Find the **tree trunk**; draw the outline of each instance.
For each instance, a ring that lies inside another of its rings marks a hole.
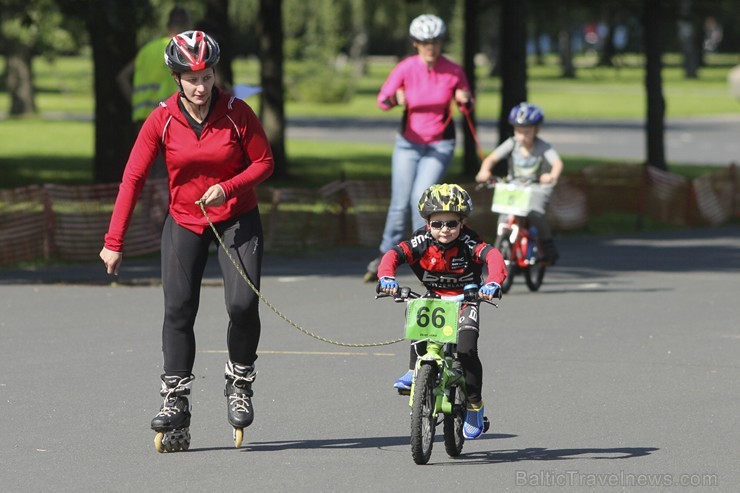
[[[470,85],[471,91],[474,95],[476,89],[475,56],[478,50],[477,8],[477,0],[465,0],[464,13],[464,69]],[[470,126],[476,127],[475,111],[471,108],[470,113],[470,123],[465,116],[463,116],[464,140],[464,154],[463,173],[467,176],[474,176],[477,172],[480,166],[480,159],[478,155],[476,142]]]
[[[98,183],[120,182],[134,136],[134,131],[130,116],[130,104],[114,82],[117,74],[136,54],[136,25],[134,11],[123,3],[119,4],[111,2],[106,5],[119,5],[116,11],[112,13],[104,8],[103,2],[91,1],[87,23],[93,53],[95,101],[95,136],[94,181]]]
[[[275,162],[274,176],[279,177],[288,177],[288,170],[287,157],[285,149],[285,117],[284,113],[283,52],[282,0],[260,0],[260,5],[257,24],[257,34],[259,42],[259,58],[261,63],[260,82],[262,88],[261,97],[261,120],[268,138],[270,142]]]
[[[501,108],[498,127],[499,133],[499,142],[502,142],[511,135],[511,127],[508,121],[508,115],[511,109],[517,104],[527,100],[527,64],[526,55],[528,2],[524,0],[501,0],[501,43],[500,48],[502,92],[501,99]]]
[[[369,39],[367,28],[367,17],[365,9],[365,0],[355,0],[351,3],[352,15],[352,20],[351,24],[352,28],[352,33],[350,41],[349,56],[352,66],[354,77],[358,79],[367,74],[367,55]]]
[[[687,79],[694,79],[698,78],[699,62],[699,54],[698,46],[695,39],[696,35],[694,28],[695,24],[691,16],[692,8],[692,0],[681,0],[679,5],[678,32],[678,36],[683,56],[683,62],[684,74]]]
[[[206,0],[206,8],[204,19],[198,27],[207,32],[216,40],[219,45],[220,51],[220,60],[217,67],[217,77],[219,86],[223,88],[229,88],[233,86],[233,45],[231,37],[231,30],[228,16],[229,4],[229,0]]]
[[[558,43],[561,66],[561,77],[569,79],[574,79],[576,76],[575,66],[573,62],[573,50],[570,30],[566,27],[561,30],[558,34]]]
[[[614,58],[616,51],[614,44],[614,31],[616,26],[615,15],[615,6],[611,4],[607,4],[604,8],[608,32],[606,37],[603,41],[600,54],[599,55],[598,66],[605,67],[610,67],[614,66]]]
[[[31,67],[32,55],[32,48],[17,42],[9,41],[7,48],[6,65],[6,87],[10,97],[10,102],[9,115],[14,116],[30,115],[38,112],[35,103],[35,93],[33,85],[33,75]]]
[[[647,100],[647,121],[646,125],[647,135],[647,164],[662,169],[667,169],[664,145],[664,128],[665,104],[662,89],[662,0],[644,0],[643,32],[645,33],[646,69],[645,81]]]

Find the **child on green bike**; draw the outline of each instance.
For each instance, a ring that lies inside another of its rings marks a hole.
[[[468,284],[481,284],[483,266],[487,267],[486,283],[481,286],[478,293],[481,298],[490,300],[501,296],[501,284],[506,277],[507,271],[501,254],[497,249],[481,240],[478,235],[463,223],[473,210],[472,201],[467,191],[454,183],[430,186],[421,196],[418,206],[420,214],[426,221],[426,225],[414,232],[412,238],[400,243],[384,254],[378,269],[379,291],[392,295],[397,293],[399,286],[395,278],[397,268],[405,262],[425,286],[430,296],[456,296],[462,294]],[[483,433],[484,419],[484,406],[481,393],[483,368],[478,354],[479,320],[479,304],[475,302],[462,302],[456,352],[465,373],[468,403],[463,433],[466,439],[476,439]],[[423,355],[424,347],[415,348],[411,345],[409,370],[393,384],[398,390],[407,390],[411,387],[418,350]]]

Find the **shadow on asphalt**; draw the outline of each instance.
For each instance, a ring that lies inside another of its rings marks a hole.
[[[244,447],[256,451],[277,451],[295,449],[354,449],[377,448],[382,449],[387,447],[404,446],[410,446],[410,436],[397,436],[395,437],[376,437],[333,439],[307,440],[282,441],[264,442],[252,442]],[[516,437],[516,435],[503,434],[486,434],[476,441],[486,440],[512,438]],[[435,443],[443,442],[444,438],[441,434],[437,434],[435,438]]]
[[[592,460],[606,460],[627,459],[646,456],[661,449],[654,447],[620,447],[616,448],[584,448],[562,449],[530,448],[515,450],[510,450],[464,453],[456,460],[455,464],[481,464],[504,463],[527,461],[545,461],[585,459]]]
[[[507,463],[527,461],[595,460],[616,460],[643,457],[661,449],[654,447],[576,448],[564,449],[552,449],[536,447],[524,449],[496,450],[464,453],[450,461],[442,449],[437,452],[449,460],[436,464],[440,465],[465,465]],[[287,441],[253,442],[242,447],[243,452],[261,452],[315,449],[382,449],[390,447],[409,446],[409,436],[397,436],[395,437],[382,437]],[[488,434],[475,441],[479,442],[517,437],[516,435],[504,434]],[[215,448],[191,448],[188,453],[232,449],[228,447],[217,447]],[[444,439],[438,434],[435,439],[435,444],[441,444]],[[430,465],[435,465],[433,453]]]

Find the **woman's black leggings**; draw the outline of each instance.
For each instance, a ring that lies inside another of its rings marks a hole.
[[[202,234],[197,234],[176,224],[169,215],[164,222],[161,245],[162,272],[165,312],[162,334],[162,346],[164,361],[164,373],[168,375],[188,376],[192,373],[196,351],[194,325],[199,306],[201,284],[209,254],[209,245],[217,241],[210,227]],[[243,278],[219,244],[218,249],[218,259],[224,282],[225,300],[228,317],[227,347],[230,361],[243,365],[253,365],[256,359],[261,327],[258,309],[260,300]],[[263,235],[259,210],[255,208],[239,217],[215,225],[229,251],[253,284],[259,289],[263,248]]]
[[[479,323],[479,306],[475,304],[463,304],[459,317],[458,328],[458,340],[456,350],[457,358],[463,366],[469,402],[477,404],[482,400],[482,389],[483,369],[478,353]],[[418,343],[410,348],[410,369],[415,368],[418,353],[423,355],[426,351],[426,343]]]

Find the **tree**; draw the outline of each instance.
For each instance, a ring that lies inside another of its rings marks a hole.
[[[94,179],[96,183],[118,182],[121,178],[133,138],[133,127],[130,116],[130,103],[114,83],[117,73],[136,55],[136,28],[149,11],[150,5],[148,0],[131,0],[124,2],[113,0],[56,0],[60,8],[65,14],[81,19],[87,27],[93,54],[95,105],[94,116],[95,126]]]
[[[692,0],[681,0],[678,6],[678,17],[677,26],[679,42],[683,56],[683,61],[684,73],[686,78],[694,79],[698,78],[698,72],[700,60],[700,52],[698,43],[696,41],[696,22],[692,15]]]
[[[463,64],[470,86],[472,94],[475,94],[476,87],[475,54],[477,53],[478,43],[477,14],[477,0],[465,0],[464,7],[464,24],[466,28],[464,31],[464,49]],[[480,165],[475,139],[470,128],[465,123],[464,128],[465,141],[464,152],[464,174],[471,176],[475,175]],[[470,123],[474,128],[475,124],[475,116],[474,109],[470,109]]]
[[[205,0],[206,7],[204,17],[197,27],[211,34],[220,46],[220,59],[217,70],[217,73],[220,84],[224,87],[232,87],[234,81],[232,63],[234,56],[234,52],[231,33],[231,28],[229,20],[229,0]]]
[[[28,115],[37,113],[33,81],[32,58],[41,53],[52,60],[59,51],[72,49],[76,47],[73,37],[64,29],[64,21],[55,3],[51,0],[0,0],[0,45],[6,58],[5,70],[3,80],[10,97],[10,107],[8,113],[12,116]]]
[[[501,40],[500,51],[501,95],[501,109],[498,128],[499,132],[499,139],[502,143],[511,134],[511,127],[508,121],[509,110],[517,104],[527,99],[527,58],[526,53],[528,0],[501,0]]]
[[[352,72],[354,77],[358,78],[366,74],[367,70],[367,58],[368,42],[369,38],[367,28],[367,19],[368,15],[367,10],[368,4],[363,0],[351,0],[351,30],[349,52],[349,57],[353,68]]]
[[[261,120],[272,149],[275,162],[274,174],[278,177],[284,177],[288,175],[285,141],[284,89],[283,74],[283,39],[282,16],[282,0],[260,0],[257,28],[259,47],[259,57],[261,64],[260,76],[261,94]]]
[[[7,51],[6,62],[5,85],[10,96],[10,102],[9,115],[14,116],[19,116],[31,114],[35,114],[37,111],[31,66],[33,48],[17,39],[7,39],[5,43]]]
[[[663,0],[644,0],[643,11],[643,21],[646,61],[646,68],[645,79],[647,102],[647,119],[646,124],[647,164],[662,169],[667,169],[665,157],[664,140],[665,101],[662,90],[662,57],[663,51],[662,42]]]

